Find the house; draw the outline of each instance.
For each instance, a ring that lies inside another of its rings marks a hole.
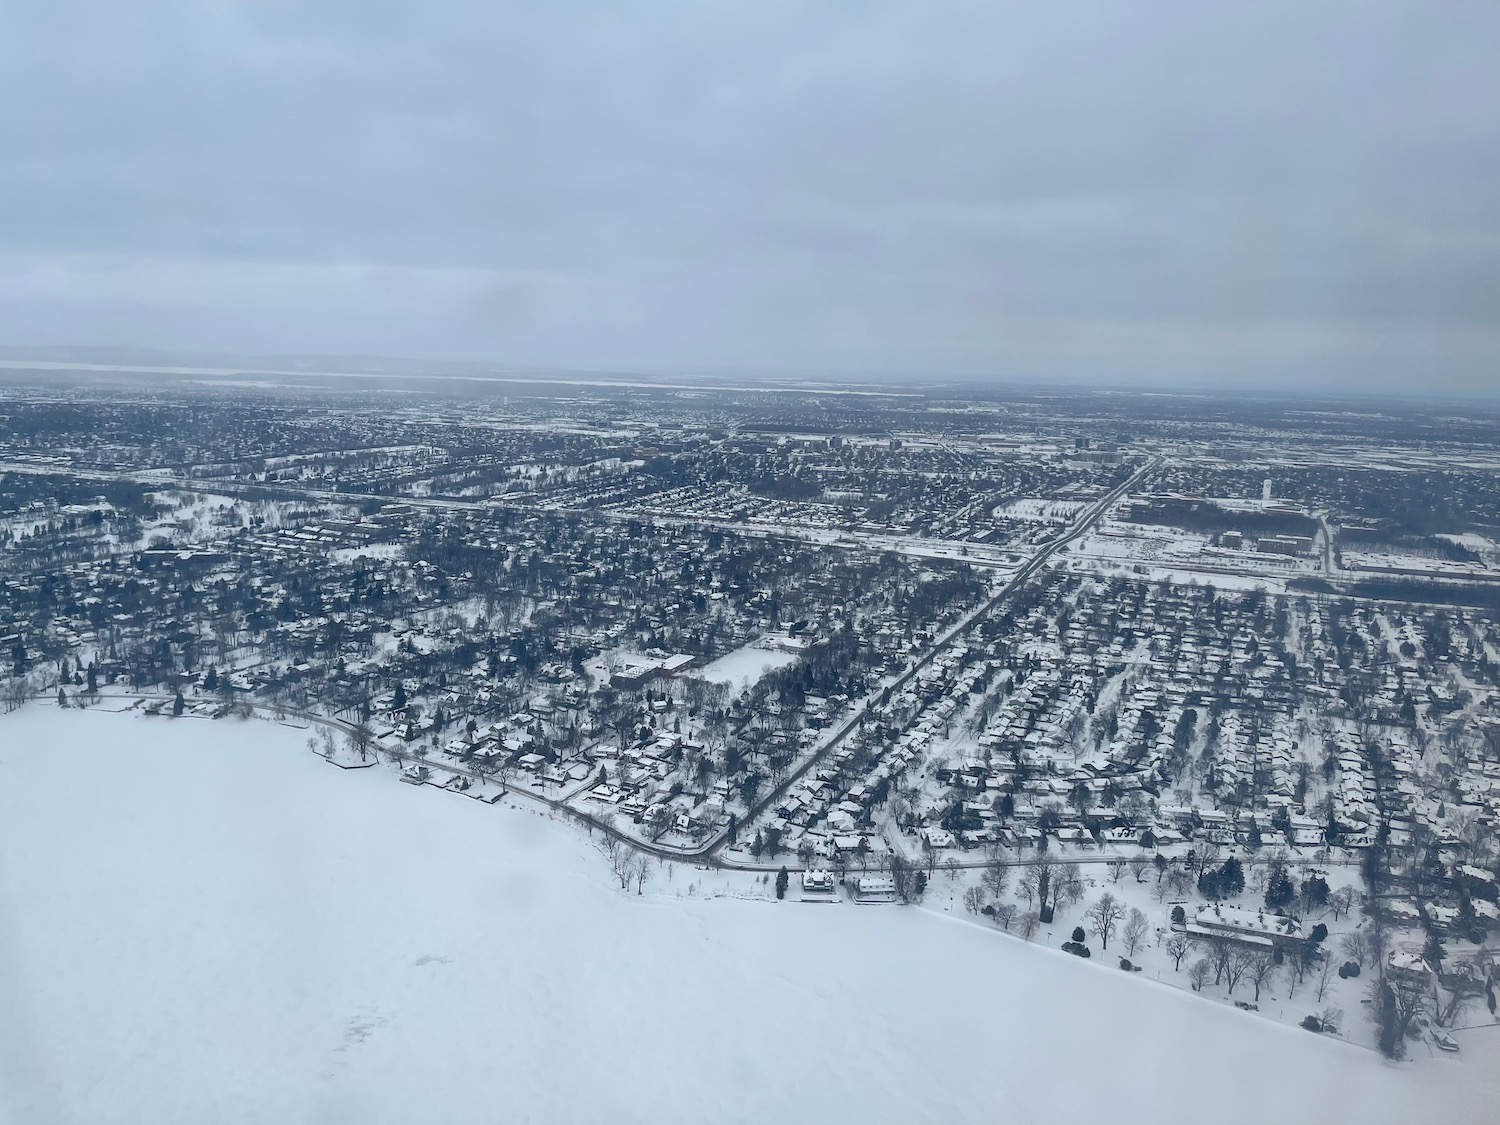
[[[946,848],[954,845],[954,838],[950,832],[940,827],[927,827],[922,830],[923,839],[927,846],[933,849]]]
[[[864,904],[890,903],[894,901],[896,896],[895,882],[888,876],[876,874],[863,874],[855,878],[855,901]]]
[[[803,901],[837,901],[837,885],[831,872],[820,870],[807,870],[801,874],[801,896]]]
[[[1387,960],[1387,973],[1395,978],[1425,983],[1430,979],[1431,970],[1421,953],[1409,948],[1396,947],[1389,952]]]
[[[1300,939],[1301,924],[1296,918],[1224,904],[1211,904],[1198,911],[1193,922],[1187,926],[1187,933],[1210,938],[1228,938],[1252,945],[1270,947]]]
[[[847,856],[856,854],[865,843],[864,836],[852,833],[836,833],[833,837],[833,843],[837,852]]]

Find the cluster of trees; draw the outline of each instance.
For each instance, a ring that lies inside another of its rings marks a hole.
[[[1235,510],[1231,511],[1209,501],[1162,499],[1146,503],[1135,504],[1128,510],[1125,518],[1133,522],[1175,527],[1206,534],[1239,531],[1251,537],[1287,535],[1312,537],[1320,527],[1314,519],[1294,513]]]
[[[1258,1003],[1262,990],[1279,971],[1282,963],[1273,952],[1258,949],[1227,939],[1202,939],[1198,943],[1206,949],[1206,955],[1193,962],[1189,970],[1189,983],[1196,992],[1205,987],[1211,974],[1215,986],[1225,985],[1230,996],[1241,982],[1248,979],[1254,988],[1254,1000]]]
[[[1023,939],[1030,941],[1043,923],[1040,912],[1033,910],[1021,912],[1014,903],[1004,901],[1003,896],[1010,880],[1011,870],[998,853],[990,856],[990,862],[982,869],[979,884],[965,889],[963,900],[966,910],[972,914],[983,914],[1008,932],[1016,925]]]
[[[605,830],[603,846],[613,874],[618,879],[622,890],[628,890],[633,885],[638,895],[643,893],[643,888],[655,867],[656,860],[651,856],[635,848],[614,830],[613,825],[606,822],[603,826]]]
[[[1091,931],[1101,942],[1101,947],[1107,950],[1111,938],[1123,927],[1121,935],[1129,956],[1134,956],[1149,934],[1149,923],[1144,913],[1136,908],[1129,908],[1112,894],[1106,892],[1085,913],[1084,917]]]
[[[1214,900],[1236,897],[1245,890],[1245,878],[1242,864],[1238,858],[1230,855],[1219,868],[1204,868],[1199,876],[1198,889],[1207,898]]]

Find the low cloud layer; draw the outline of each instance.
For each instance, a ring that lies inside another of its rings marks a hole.
[[[228,351],[385,353],[591,369],[710,372],[971,374],[1016,380],[1497,392],[1500,376],[1500,8],[1491,3],[1135,4],[488,3],[300,2],[55,3],[0,8],[0,344],[125,344]]]

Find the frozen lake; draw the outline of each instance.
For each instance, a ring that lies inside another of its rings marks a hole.
[[[399,784],[384,768],[344,773],[303,750],[306,733],[263,722],[145,719],[35,705],[0,721],[0,1120],[42,1122],[923,1121],[1452,1122],[1493,1120],[1497,1073],[1466,1046],[1465,1056],[1392,1067],[1370,1053],[918,909],[681,897],[700,872],[659,873],[643,898],[613,889],[605,863],[578,829],[531,813]]]

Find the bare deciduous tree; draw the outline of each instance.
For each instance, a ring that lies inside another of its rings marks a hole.
[[[1085,893],[1085,886],[1076,866],[1069,865],[1064,875],[1059,879],[1057,884],[1061,891],[1061,895],[1066,896],[1070,905],[1075,905],[1081,900]],[[1054,896],[1054,907],[1058,900],[1058,896]]]
[[[1336,921],[1352,911],[1353,906],[1358,900],[1358,893],[1356,889],[1348,884],[1334,891],[1329,897],[1329,906],[1333,913]]]
[[[1454,1025],[1475,997],[1472,993],[1461,990],[1446,991],[1438,990],[1434,1010],[1434,1019],[1441,1026],[1450,1027]]]
[[[1206,984],[1213,970],[1208,958],[1200,958],[1191,965],[1188,974],[1190,984],[1194,991],[1201,991]]]
[[[1340,948],[1345,956],[1359,964],[1362,969],[1369,967],[1368,963],[1372,957],[1372,950],[1369,931],[1358,929],[1343,935],[1340,940]]]
[[[1228,992],[1231,996],[1235,988],[1242,979],[1250,972],[1260,956],[1268,956],[1237,945],[1230,945],[1225,956],[1223,973]]]
[[[980,878],[980,884],[989,895],[997,900],[1001,898],[1008,885],[1010,877],[1010,869],[998,856],[991,859],[982,870]]]
[[[613,874],[618,878],[622,889],[628,889],[635,873],[634,862],[637,853],[630,845],[614,836],[606,835],[605,848]]]
[[[1382,1024],[1381,1035],[1382,1046],[1391,1057],[1400,1057],[1403,1052],[1404,1039],[1413,1021],[1430,1009],[1432,1001],[1431,989],[1427,983],[1404,977],[1391,976],[1372,982],[1372,1000]],[[1385,995],[1388,991],[1390,1003],[1387,1008]]]
[[[1315,993],[1317,1002],[1322,1003],[1333,975],[1333,963],[1331,958],[1324,957],[1316,980],[1316,988]]]
[[[4,706],[7,713],[15,711],[25,704],[31,693],[32,686],[28,678],[23,676],[13,676],[6,681],[3,693]]]
[[[1192,944],[1185,934],[1173,932],[1162,946],[1166,953],[1174,959],[1174,971],[1180,971],[1181,962],[1192,948]]]
[[[1040,926],[1040,915],[1034,911],[1029,911],[1022,915],[1019,922],[1021,935],[1025,940],[1030,941],[1036,934]]]
[[[1255,952],[1250,955],[1246,973],[1254,988],[1254,999],[1258,1003],[1262,988],[1267,986],[1279,970],[1270,952]]]
[[[1109,939],[1114,933],[1119,923],[1126,913],[1126,906],[1107,892],[1085,913],[1085,918],[1089,923],[1091,931],[1100,938],[1103,948],[1107,949]]]
[[[1037,872],[1034,865],[1029,865],[1019,881],[1017,890],[1024,898],[1029,907],[1038,896],[1039,889]]]
[[[1146,915],[1138,909],[1132,908],[1129,917],[1122,930],[1122,937],[1126,947],[1128,956],[1134,957],[1138,949],[1144,941],[1149,932],[1150,927]]]
[[[638,895],[642,894],[644,885],[650,876],[655,866],[654,858],[641,852],[635,856],[631,864],[630,874],[635,884],[636,891]]]

